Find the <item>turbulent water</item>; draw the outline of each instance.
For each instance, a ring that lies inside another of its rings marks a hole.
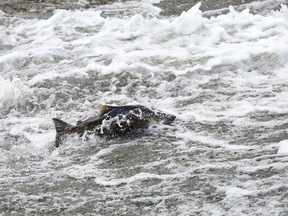
[[[154,0],[120,2],[88,8],[55,10],[51,16],[32,15],[27,16],[0,11],[0,211],[0,215],[288,215],[288,137],[288,10],[285,4],[275,6],[275,1],[265,1],[275,9],[259,13],[249,11],[244,4],[239,12],[230,6],[223,15],[221,9],[216,13],[203,12],[199,3],[180,15],[164,16]],[[178,116],[172,126],[154,125],[143,134],[124,139],[104,139],[93,136],[86,140],[72,135],[60,148],[54,149],[55,133],[52,118],[58,117],[72,124],[97,114],[99,105],[107,103],[119,105],[128,104],[140,104],[153,107]],[[263,6],[263,2],[252,3],[248,7]],[[78,1],[81,6],[88,1]]]

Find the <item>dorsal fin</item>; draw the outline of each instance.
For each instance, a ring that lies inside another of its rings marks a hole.
[[[107,113],[108,112],[113,108],[113,106],[107,105],[100,105],[99,108],[99,115],[100,117]]]

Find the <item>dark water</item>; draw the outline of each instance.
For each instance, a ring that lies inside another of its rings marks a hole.
[[[96,7],[100,5],[107,4],[115,2],[115,1],[104,0],[102,1],[84,1],[84,3],[83,4],[77,0],[66,1],[64,0],[63,1],[59,0],[34,0],[36,1],[30,0],[25,1],[21,0],[9,0],[7,1],[3,0],[0,4],[0,9],[5,12],[12,15],[16,15],[17,14],[26,17],[41,17],[45,18],[50,17],[53,13],[55,9],[73,10],[80,9],[88,9],[92,7]]]
[[[208,16],[224,13],[228,11],[228,7],[231,5],[237,9],[242,10],[246,8],[250,8],[252,12],[259,13],[266,13],[272,10],[279,9],[281,4],[288,4],[287,0],[264,1],[260,1],[255,5],[248,4],[256,1],[250,0],[207,0],[203,1],[195,0],[183,0],[179,1],[173,0],[165,0],[153,5],[157,6],[162,9],[160,14],[167,16],[176,15],[180,15],[183,11],[187,11],[192,7],[199,2],[202,2],[201,9],[202,11],[207,13]],[[76,10],[78,9],[83,10],[91,8],[96,8],[102,5],[107,5],[115,3],[129,2],[130,1],[101,0],[89,0],[85,1],[73,0],[70,1],[64,0],[7,0],[2,0],[0,3],[0,10],[12,15],[20,14],[21,16],[28,17],[41,17],[45,18],[50,17],[53,13],[55,9]]]
[[[250,8],[251,12],[258,13],[266,13],[272,10],[279,9],[280,3],[287,4],[287,1],[259,1],[260,4],[256,5],[249,4],[256,1],[251,0],[233,0],[221,1],[215,0],[195,1],[197,0],[191,1],[188,0],[184,1],[180,1],[169,0],[165,1],[161,1],[160,3],[156,4],[164,10],[160,14],[168,16],[174,15],[178,15],[187,10],[197,3],[202,1],[201,10],[208,16],[215,15],[229,12],[228,11],[228,7],[231,5],[237,10],[242,10],[246,8]]]

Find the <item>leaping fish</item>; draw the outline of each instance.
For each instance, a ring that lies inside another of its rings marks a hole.
[[[75,133],[81,136],[85,133],[90,134],[94,133],[99,136],[111,136],[109,137],[125,135],[130,132],[137,131],[135,130],[146,128],[152,123],[157,123],[170,124],[175,120],[176,116],[171,114],[167,114],[161,111],[154,109],[150,109],[144,106],[140,105],[129,105],[119,106],[101,105],[99,115],[88,119],[83,121],[79,120],[75,126],[69,124],[57,118],[53,118],[54,126],[55,124],[56,134],[55,147],[59,147],[66,135]]]

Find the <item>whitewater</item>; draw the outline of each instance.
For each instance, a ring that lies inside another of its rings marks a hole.
[[[0,10],[0,215],[268,215],[288,215],[288,106],[288,10],[285,4],[265,13],[253,13],[247,8],[240,11],[231,6],[226,13],[206,16],[199,3],[179,15],[169,16],[160,15],[161,9],[152,4],[158,1],[148,1],[115,3],[87,9],[71,10],[57,9],[49,18],[12,16]],[[127,139],[105,139],[93,136],[88,139],[71,136],[58,148],[54,148],[55,132],[52,118],[57,117],[72,124],[96,115],[101,104],[112,104],[116,105],[137,104],[155,108],[177,116],[172,126],[154,125],[141,135]]]

